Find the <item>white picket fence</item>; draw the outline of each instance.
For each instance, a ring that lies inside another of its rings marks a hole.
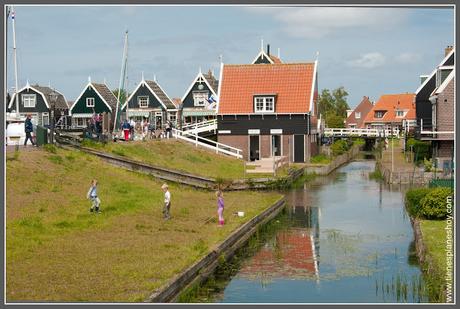
[[[189,131],[183,131],[173,128],[172,129],[172,133],[174,138],[183,140],[193,144],[197,147],[199,146],[210,149],[214,151],[218,154],[223,154],[235,157],[241,159],[242,157],[242,150],[231,146],[214,141],[200,136]]]
[[[347,128],[324,128],[324,135],[330,137],[328,136],[341,137],[380,137],[388,137],[390,136],[399,137],[401,131],[397,128],[392,130],[390,129],[369,129]]]

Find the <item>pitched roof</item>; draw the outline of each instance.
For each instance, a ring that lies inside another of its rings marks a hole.
[[[113,113],[114,112],[116,111],[117,99],[110,89],[104,84],[94,83],[90,83],[111,108]]]
[[[281,59],[273,55],[268,55],[273,62],[276,63],[282,63]]]
[[[276,94],[275,113],[309,113],[310,109],[314,86],[316,63],[290,63],[288,64],[254,65],[224,65],[222,71],[222,76],[220,93],[218,110],[218,114],[245,114],[254,113],[254,109],[253,96],[259,94]]]
[[[436,95],[443,92],[448,85],[455,77],[455,70],[456,69],[452,70],[439,87],[438,87],[434,90],[433,91],[432,95]]]
[[[267,58],[271,65],[272,64],[279,64],[283,63],[280,58],[277,57],[271,54],[266,53],[264,50],[261,50],[257,56],[255,58],[252,63],[252,64],[256,64],[255,63],[260,57]],[[262,64],[267,64],[265,63],[259,63]]]
[[[446,65],[446,63],[449,63],[449,59],[453,58],[452,59],[451,61],[453,61],[454,57],[455,49],[454,47],[443,59],[440,63],[431,73],[418,88],[415,92],[415,94],[418,94],[429,82],[432,78],[435,78],[435,75],[438,67]]]
[[[68,104],[64,96],[56,90],[54,90],[58,95],[55,107],[57,109],[63,109],[65,110],[69,108]],[[36,85],[31,86],[41,92],[45,96],[47,101],[49,102],[49,94],[53,92],[53,89],[49,87],[42,86]]]
[[[173,104],[177,107],[175,108],[179,108],[181,104],[182,103],[181,98],[172,98],[172,100]]]
[[[218,89],[218,81],[213,75],[211,71],[210,71],[207,73],[203,74],[203,76],[208,82],[210,86],[215,93],[217,93]]]
[[[355,108],[352,112],[347,118],[346,120],[346,124],[356,124],[358,128],[362,125],[364,120],[367,115],[371,110],[373,106],[372,102],[368,99],[370,98],[366,96],[364,96],[362,100]],[[362,113],[360,118],[356,118],[356,112]]]
[[[412,120],[416,119],[415,108],[415,93],[405,93],[403,94],[392,94],[382,95],[376,103],[372,109],[367,115],[364,122],[366,123],[379,122],[399,122],[404,119],[408,120]],[[407,111],[404,117],[396,117],[396,110],[402,110]],[[375,111],[385,111],[384,117],[380,118],[375,118]]]
[[[169,97],[168,96],[159,85],[156,81],[146,80],[146,83],[156,95],[163,103],[166,107],[168,109],[175,109],[176,107]]]

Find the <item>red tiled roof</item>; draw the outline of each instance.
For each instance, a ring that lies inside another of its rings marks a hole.
[[[372,101],[371,103],[368,96],[364,96],[362,100],[358,105],[347,118],[346,121],[346,125],[347,127],[352,124],[355,124],[357,128],[361,128],[364,127],[364,122],[367,116],[372,109],[373,107]],[[360,113],[360,118],[356,119],[356,112]]]
[[[181,103],[182,103],[181,98],[172,98],[172,103],[176,106],[174,107],[179,108]]]
[[[270,59],[275,63],[273,64],[282,63],[281,59],[275,56],[271,55],[269,55]]]
[[[385,122],[389,123],[392,122],[402,122],[403,119],[410,120],[416,119],[415,108],[415,93],[406,93],[404,94],[392,94],[382,95],[372,109],[367,115],[365,119],[364,123],[369,123],[376,122],[380,123]],[[402,110],[407,111],[404,117],[396,117],[396,110]],[[375,111],[385,111],[384,117],[380,118],[375,118]]]
[[[254,95],[269,94],[276,94],[275,109],[275,113],[308,113],[310,110],[310,104],[312,87],[314,80],[314,73],[315,63],[291,63],[287,64],[255,65],[224,65],[222,75],[219,106],[218,114],[247,114],[254,113],[254,106],[253,99]]]

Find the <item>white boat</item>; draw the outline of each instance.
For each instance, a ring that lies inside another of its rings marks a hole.
[[[25,130],[25,117],[21,117],[18,113],[7,113],[6,122],[6,145],[23,145],[26,137]]]

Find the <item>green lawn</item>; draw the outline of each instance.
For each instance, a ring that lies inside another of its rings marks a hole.
[[[160,187],[162,183],[149,176],[124,170],[105,163],[96,157],[79,152],[59,149],[56,154],[41,150],[20,152],[19,156],[7,153],[6,218],[6,293],[7,301],[142,301],[155,289],[161,286],[173,276],[203,256],[239,226],[274,203],[282,195],[266,192],[224,192],[226,225],[220,229],[216,222],[216,199],[214,193],[171,184],[170,189],[172,196],[172,221],[163,221],[161,213],[163,197]],[[89,214],[90,203],[85,196],[92,178],[98,178],[102,214]],[[240,210],[248,214],[243,218],[236,217],[233,213]]]
[[[104,145],[92,142],[85,142],[84,145],[103,151],[126,157],[154,165],[181,171],[192,174],[215,178],[232,179],[239,179],[244,178],[244,161],[224,155],[216,154],[208,150],[203,149],[182,141],[171,139],[169,140],[133,141],[128,143],[124,142],[115,143],[111,142]]]
[[[445,276],[446,278],[446,268],[447,262],[446,257],[446,242],[447,236],[446,229],[446,220],[420,220],[420,226],[422,233],[423,241],[426,247],[427,252],[426,253],[428,259],[430,260],[433,267],[428,274],[429,285],[432,285],[432,293],[435,300],[445,302],[445,296],[439,294],[442,294],[439,289],[440,285],[444,286],[446,283]]]

